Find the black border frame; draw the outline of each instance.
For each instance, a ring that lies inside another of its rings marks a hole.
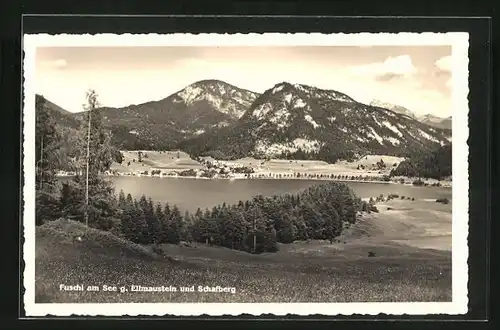
[[[172,7],[185,12],[180,16],[176,15],[147,17],[127,16],[22,16],[22,33],[170,33],[174,32],[191,33],[206,33],[319,32],[323,33],[384,32],[425,32],[460,31],[469,32],[469,100],[470,104],[469,121],[469,147],[470,219],[484,219],[469,222],[469,313],[463,316],[452,316],[432,315],[432,321],[475,321],[474,328],[481,326],[477,322],[489,319],[489,266],[490,262],[489,247],[489,238],[491,222],[491,187],[492,163],[491,154],[493,127],[492,95],[491,32],[491,20],[487,18],[387,17],[383,18],[367,17],[290,16],[293,12],[312,13],[325,12],[318,6],[303,3],[291,9],[281,2],[279,8],[288,8],[288,16],[234,16],[230,9],[238,11],[238,7],[230,6],[229,14],[213,16],[192,16],[193,12],[181,4]],[[22,119],[19,107],[22,103],[22,88],[21,61],[22,53],[21,30],[16,29],[17,33],[7,35],[7,40],[2,40],[2,64],[1,79],[3,99],[11,100],[7,121],[12,120],[14,130],[9,137],[14,137],[14,143],[2,150],[14,155],[11,166],[16,194],[3,194],[11,205],[22,205],[22,170],[18,171],[22,162],[22,145],[15,144],[18,137],[22,142]],[[368,321],[378,320],[373,325],[382,325],[386,328],[392,328],[398,324],[408,326],[439,326],[439,322],[427,323],[430,317],[410,316],[356,316],[329,317],[293,317],[294,320],[335,320],[337,324],[356,322],[358,326],[369,326]],[[16,282],[22,290],[22,238],[10,235],[10,242],[19,254]],[[64,5],[59,4],[59,8],[50,8],[41,2],[31,7],[31,12],[43,12],[52,9],[52,13],[65,12]],[[249,3],[241,5],[240,9],[250,9],[254,12],[264,9],[273,11],[272,5],[256,1],[252,8]],[[109,2],[101,1],[101,9],[106,13],[126,12],[121,5],[110,6]],[[95,13],[90,6],[74,3],[72,9],[79,13]],[[22,317],[22,298],[17,290],[13,290],[19,305],[12,311]],[[450,9],[449,1],[431,5],[428,10]],[[22,230],[22,224],[9,223],[13,227],[6,230]],[[222,13],[221,6],[216,2],[211,9],[215,12]],[[22,219],[21,211],[17,208],[14,212],[16,219]],[[257,319],[243,315],[232,319]],[[278,318],[272,316],[268,318],[263,315],[258,320]],[[9,18],[3,21],[8,24],[16,19]],[[207,320],[203,316],[188,319]],[[455,13],[464,7],[454,7]],[[279,317],[280,321],[293,318]],[[231,322],[231,326],[241,326]],[[292,324],[286,322],[287,328]]]

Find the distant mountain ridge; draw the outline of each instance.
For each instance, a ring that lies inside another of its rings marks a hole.
[[[99,109],[106,127],[113,132],[113,144],[118,148],[128,150],[151,149],[161,150],[177,148],[195,155],[209,154],[223,158],[235,158],[249,156],[291,158],[315,158],[332,161],[369,153],[403,155],[411,150],[426,149],[446,144],[451,137],[451,130],[430,126],[406,114],[405,108],[396,106],[395,110],[384,108],[382,102],[373,102],[376,106],[359,103],[344,93],[333,90],[325,90],[310,86],[285,82],[276,85],[261,94],[246,90],[218,80],[202,80],[194,83],[164,99],[120,108],[104,107]],[[51,102],[54,115],[61,126],[77,128],[86,117],[86,112],[69,113]],[[431,122],[434,118],[427,117]]]
[[[181,143],[180,147],[193,154],[210,154],[215,157],[236,158],[249,156],[262,157],[310,157],[330,161],[368,153],[403,155],[411,150],[431,148],[448,143],[450,132],[425,125],[407,116],[384,108],[367,105],[357,102],[345,94],[331,90],[324,90],[310,86],[283,82],[269,89],[259,96],[248,110],[235,125],[207,133],[195,138]]]
[[[189,106],[201,101],[207,101],[215,110],[228,115],[234,119],[239,119],[258,96],[260,94],[240,88],[218,80],[202,80],[188,86],[175,94],[179,97]]]
[[[65,127],[74,129],[79,128],[80,124],[79,120],[75,118],[74,114],[66,110],[52,102],[44,98],[45,100],[45,106],[48,111],[50,115],[54,120],[56,124]],[[43,97],[36,93],[36,98]]]
[[[418,116],[410,110],[404,107],[385,102],[378,100],[374,100],[370,102],[370,105],[387,109],[391,110],[398,113],[404,114],[425,124],[438,128],[447,129],[451,129],[452,117],[442,118],[431,114],[421,115],[423,116]]]
[[[151,148],[164,149],[171,149],[179,142],[186,138],[196,136],[208,130],[233,124],[253,102],[257,98],[258,94],[218,80],[203,80],[192,84],[181,90],[159,101],[153,101],[137,105],[132,105],[120,108],[104,107],[99,109],[102,115],[105,125],[113,129],[116,136],[120,136],[116,141],[125,149],[147,149]],[[81,112],[74,115],[79,118],[83,117],[86,112]]]
[[[378,107],[388,109],[393,111],[397,113],[403,114],[415,119],[417,118],[415,114],[410,110],[402,106],[396,105],[378,100],[372,100],[369,105],[376,107]]]
[[[452,127],[452,117],[443,118],[435,116],[430,114],[425,114],[427,115],[419,116],[417,119],[421,122],[434,127],[446,129],[451,129]]]

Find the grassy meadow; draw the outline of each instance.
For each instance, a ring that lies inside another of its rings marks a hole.
[[[291,160],[271,159],[266,161],[249,157],[231,161],[218,161],[222,164],[233,165],[241,165],[254,168],[255,175],[262,174],[273,174],[302,173],[357,176],[362,175],[369,175],[375,177],[381,177],[389,174],[394,164],[399,164],[404,158],[380,155],[370,155],[353,162],[340,161],[335,164],[329,164],[323,161],[295,160]],[[138,151],[121,151],[123,156],[123,162],[119,164],[115,162],[111,165],[111,170],[123,173],[149,171],[157,169],[168,171],[196,169],[203,169],[204,165],[190,158],[188,154],[184,152],[170,151],[151,151],[143,150],[142,153],[148,155],[142,157],[142,162],[138,162]],[[380,170],[374,165],[382,159],[387,165],[386,169]],[[213,160],[210,156],[202,158]],[[362,165],[364,169],[357,168]]]
[[[429,201],[398,200],[377,204],[380,212],[361,215],[356,223],[345,229],[333,244],[325,241],[295,242],[291,244],[279,244],[280,252],[256,255],[202,244],[182,245],[161,245],[161,252],[148,246],[140,246],[102,231],[85,228],[82,224],[66,220],[57,220],[36,228],[36,271],[35,298],[37,303],[162,302],[391,302],[451,301],[451,206]],[[210,286],[235,287],[236,293],[162,292],[71,292],[58,290],[60,285],[126,286],[129,290],[131,285],[152,286]]]
[[[181,151],[180,152],[174,151],[152,151],[144,150],[141,152],[147,156],[142,155],[142,162],[138,162],[138,151],[121,151],[123,156],[123,160],[121,164],[113,162],[111,169],[120,172],[135,172],[155,169],[172,170],[201,169],[203,165],[196,161],[191,159],[188,154]]]
[[[367,155],[355,161],[350,162],[344,161],[339,161],[334,164],[330,164],[324,161],[310,160],[291,160],[275,159],[265,160],[248,157],[231,161],[217,161],[228,166],[240,165],[253,168],[254,172],[251,177],[257,177],[281,174],[283,179],[287,179],[287,175],[298,173],[305,174],[341,175],[351,177],[366,176],[379,179],[390,174],[391,170],[395,168],[405,158],[383,155]],[[156,151],[142,150],[141,153],[148,155],[142,157],[142,162],[138,162],[138,154],[139,150],[135,151],[121,151],[123,156],[123,160],[121,164],[113,162],[110,169],[119,173],[135,173],[156,170],[161,170],[165,172],[176,171],[205,169],[205,166],[199,162],[190,158],[187,153],[180,151]],[[403,180],[405,184],[410,184],[414,181],[423,178],[393,177],[393,180],[398,181]],[[447,180],[424,179],[424,182],[431,184],[439,182],[444,185],[451,186],[451,182]],[[382,160],[387,166],[381,169],[375,164]],[[202,158],[213,161],[213,157],[202,157]]]

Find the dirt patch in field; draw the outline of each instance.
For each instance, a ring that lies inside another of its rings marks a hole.
[[[423,248],[436,249],[446,251],[451,251],[452,218],[451,209],[451,205],[444,205],[434,202],[403,200],[391,200],[387,202],[377,204],[380,213],[363,214],[359,217],[356,223],[344,231],[339,239],[352,243],[358,243],[384,244],[389,242]]]

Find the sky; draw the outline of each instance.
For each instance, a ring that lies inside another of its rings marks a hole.
[[[368,103],[374,99],[405,107],[418,115],[431,114],[441,117],[452,116],[451,83],[451,46],[288,46],[266,47],[257,46],[237,47],[226,46],[216,47],[159,46],[155,47],[38,47],[36,51],[35,78],[35,91],[70,112],[82,111],[86,90],[93,89],[98,93],[100,105],[118,107],[163,99],[197,81],[207,79],[218,79],[242,88],[261,93],[279,83],[284,81],[335,90],[347,94],[359,102]]]

